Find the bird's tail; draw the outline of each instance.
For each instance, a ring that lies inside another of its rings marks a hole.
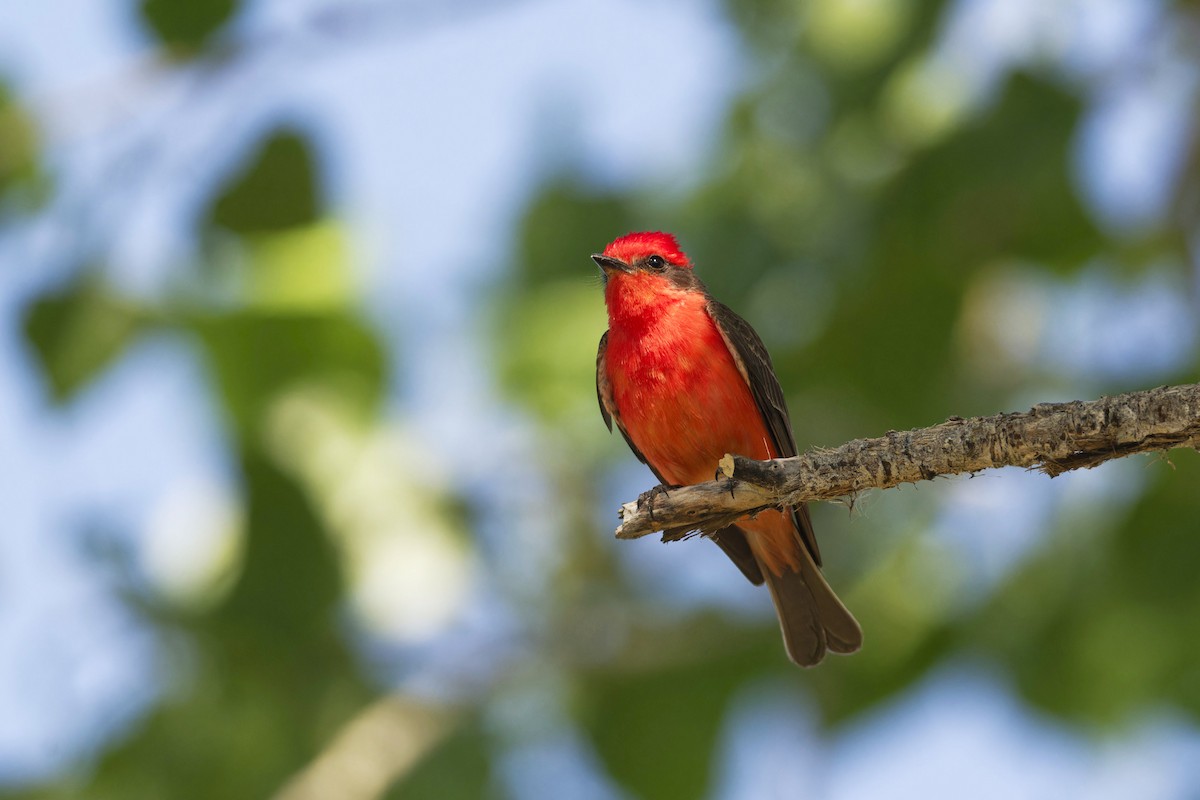
[[[738,522],[746,530],[749,543],[768,586],[778,615],[786,649],[791,660],[801,666],[812,666],[821,661],[827,650],[843,654],[853,653],[862,646],[862,628],[830,587],[810,553],[799,539],[789,515],[763,511],[758,520]],[[781,558],[780,548],[785,525],[787,529],[787,558]]]

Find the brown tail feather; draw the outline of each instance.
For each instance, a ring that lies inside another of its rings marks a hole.
[[[776,608],[786,649],[791,660],[801,666],[813,666],[821,661],[827,650],[842,654],[854,653],[862,646],[862,632],[858,623],[837,597],[806,550],[804,548],[799,571],[784,570],[782,574],[776,574],[764,564],[761,568]]]

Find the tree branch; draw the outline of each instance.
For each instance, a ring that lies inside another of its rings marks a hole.
[[[648,493],[621,508],[617,537],[628,539],[662,531],[664,541],[681,538],[691,532],[711,533],[747,514],[768,508],[850,496],[867,489],[883,489],[937,477],[1006,466],[1034,468],[1053,477],[1070,470],[1094,467],[1103,462],[1141,452],[1163,451],[1176,447],[1200,448],[1200,383],[1141,391],[1088,401],[1038,404],[1027,412],[966,419],[954,418],[935,426],[903,432],[890,431],[884,437],[854,440],[835,449],[814,448],[793,458],[759,461],[728,454],[721,460],[716,481],[657,493],[648,504]]]

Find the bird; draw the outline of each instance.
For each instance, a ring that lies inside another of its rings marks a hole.
[[[797,449],[785,398],[764,343],[748,322],[712,297],[674,235],[656,230],[621,235],[592,257],[601,272],[609,326],[599,341],[596,366],[596,386],[601,415],[610,432],[615,424],[635,456],[652,470],[662,491],[712,480],[723,455],[731,453],[761,460],[797,455]],[[828,652],[849,654],[862,647],[862,628],[833,591],[821,572],[821,557],[806,504],[748,514],[710,536],[753,584],[767,585],[777,613],[786,653],[798,666],[816,666]]]

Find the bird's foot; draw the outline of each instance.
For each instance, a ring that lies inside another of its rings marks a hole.
[[[724,481],[726,487],[730,493],[731,498],[735,497],[734,489],[735,489],[736,482],[734,478],[728,476],[724,469],[720,467],[716,470],[713,481],[719,483]]]
[[[667,496],[670,490],[682,488],[678,485],[660,484],[641,494],[638,499],[637,504],[639,508],[646,507],[649,518],[653,523],[655,514],[653,512],[655,499],[660,495]]]

